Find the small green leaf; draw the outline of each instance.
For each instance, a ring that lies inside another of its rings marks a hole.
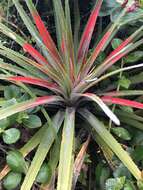
[[[6,101],[6,103],[1,107],[4,109],[10,106],[17,104],[17,100],[14,98],[11,99]],[[16,119],[17,119],[19,113],[15,113],[17,114],[14,114],[9,117],[8,118],[9,122],[11,126],[16,123]]]
[[[131,53],[127,56],[126,57],[125,59],[124,57],[125,62],[128,63],[133,63],[139,61],[143,56],[143,51],[136,51]]]
[[[28,169],[27,164],[24,159],[22,154],[18,151],[14,150],[15,151],[10,151],[7,156],[6,159],[8,165],[14,172],[25,173],[26,173],[27,169]]]
[[[7,119],[9,118],[5,118],[5,119],[0,120],[0,129],[6,129],[10,124],[9,120]]]
[[[127,140],[131,140],[131,136],[129,132],[124,128],[120,127],[115,127],[117,128],[112,128],[112,132],[117,136],[122,139]]]
[[[7,190],[15,190],[20,183],[22,178],[22,175],[20,173],[10,172],[4,179],[3,183],[3,187]]]
[[[25,119],[28,119],[29,117],[27,113],[25,112],[19,112],[18,114],[18,118],[17,116],[16,120],[19,124],[23,123],[24,118]]]
[[[116,39],[113,39],[111,45],[112,43],[112,48],[115,49],[122,43],[122,40],[118,38],[114,38]]]
[[[125,176],[130,179],[131,177],[131,175],[128,169],[121,163],[115,170],[113,173],[113,175],[115,178],[123,176]]]
[[[37,174],[36,180],[38,183],[42,183],[43,184],[48,183],[50,178],[51,178],[52,173],[51,168],[47,163],[44,163],[39,171],[38,176]]]
[[[41,127],[42,123],[40,118],[36,115],[29,115],[29,118],[25,119],[23,119],[23,123],[26,127],[31,128],[36,128]]]
[[[132,154],[132,156],[135,161],[139,161],[143,160],[143,146],[137,146]]]
[[[100,186],[101,189],[104,189],[104,185],[106,180],[107,180],[108,177],[109,179],[110,173],[109,168],[105,167],[102,163],[99,163],[96,168],[95,175],[96,182],[98,186]]]
[[[128,89],[131,83],[131,81],[124,76],[123,75],[121,79],[119,79],[119,84],[120,86],[126,88],[124,89]]]
[[[2,134],[3,140],[6,144],[12,144],[18,141],[20,137],[20,131],[18,129],[14,128],[10,128],[10,129],[4,131],[3,136]]]
[[[21,94],[20,88],[14,85],[9,85],[11,86],[7,86],[4,91],[4,97],[8,100],[14,98],[18,98],[22,95]]]
[[[101,63],[102,62],[105,60],[106,56],[105,52],[101,52],[97,59],[97,62]]]
[[[102,6],[102,8],[101,8],[99,16],[103,16],[101,17],[106,16],[107,16],[111,14],[115,9],[115,8],[119,6],[119,4],[114,0],[109,0],[111,1],[107,0],[104,0]]]
[[[125,181],[125,177],[122,177],[118,178],[111,178],[107,180],[105,186],[106,184],[106,188],[104,189],[109,190],[121,190],[123,188]]]

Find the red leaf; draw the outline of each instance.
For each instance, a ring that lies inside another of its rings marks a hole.
[[[17,76],[13,76],[11,77],[7,77],[6,80],[14,81],[19,82],[17,81],[29,84],[31,84],[47,88],[49,89],[58,91],[58,88],[56,84],[47,82],[46,80],[36,78],[28,77]]]
[[[35,101],[31,104],[30,108],[37,107],[35,106],[41,105],[55,101],[59,101],[60,99],[59,100],[58,96],[42,96],[44,97],[39,97],[35,99]]]
[[[88,61],[84,70],[86,70],[84,72],[85,74],[88,73],[94,62],[100,53],[106,42],[112,33],[112,31],[108,30],[110,31],[107,31],[103,37],[97,45]]]
[[[108,60],[101,65],[102,69],[100,67],[100,71],[98,72],[97,73],[98,76],[102,74],[105,70],[112,66],[112,65],[118,61],[123,57],[129,53],[127,52],[123,52],[125,53],[121,53],[117,55],[112,59],[109,61]]]
[[[104,102],[109,103],[111,103],[120,105],[127,106],[135,108],[143,109],[143,103],[140,103],[135,101],[118,98],[114,98],[109,96],[104,96],[101,98]]]
[[[44,43],[50,52],[57,58],[59,58],[57,50],[55,45],[50,35],[43,22],[41,19],[41,18],[38,13],[39,12],[33,12],[32,15],[36,25],[38,29]]]
[[[26,42],[23,46],[24,51],[28,52],[38,63],[43,64],[49,64],[45,58],[34,48],[32,47],[33,46],[27,43]]]
[[[90,16],[90,17],[84,31],[80,42],[78,53],[78,59],[81,60],[82,60],[86,53],[87,53],[91,39],[94,29],[98,15],[101,7],[102,3],[103,0],[98,0],[98,1]]]
[[[108,39],[112,33],[111,31],[107,31],[106,33],[100,41],[96,47],[93,52],[90,60],[91,64],[93,64],[95,60],[101,51],[105,44]]]
[[[112,51],[106,59],[107,60],[116,54],[120,51],[127,45],[132,42],[133,38],[131,37],[128,38],[119,45],[116,49]]]

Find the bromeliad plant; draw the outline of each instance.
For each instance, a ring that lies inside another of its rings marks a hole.
[[[58,164],[58,173],[57,190],[70,190],[72,185],[74,162],[74,143],[76,124],[75,120],[77,116],[88,122],[82,125],[89,126],[89,130],[94,131],[98,143],[107,147],[120,159],[138,181],[142,180],[141,172],[129,155],[116,140],[111,134],[107,128],[96,116],[92,110],[88,105],[89,100],[94,103],[92,105],[99,114],[102,110],[109,119],[117,125],[120,125],[120,121],[107,105],[109,103],[143,109],[143,104],[135,101],[119,98],[116,96],[125,95],[140,95],[143,91],[119,92],[111,92],[104,95],[104,92],[99,94],[96,91],[97,84],[111,76],[127,70],[143,67],[143,64],[139,64],[122,68],[115,71],[108,71],[109,68],[130,52],[141,45],[143,43],[142,34],[143,27],[141,27],[126,39],[113,51],[106,57],[104,61],[97,65],[96,61],[98,57],[105,49],[120,27],[120,22],[123,18],[134,7],[134,1],[126,1],[123,6],[122,10],[115,23],[110,24],[103,35],[91,50],[89,50],[90,44],[100,9],[102,5],[102,0],[97,0],[86,25],[83,33],[78,43],[79,27],[78,11],[77,10],[75,29],[73,34],[70,14],[69,1],[65,0],[63,7],[61,0],[53,0],[57,37],[57,47],[40,17],[32,1],[33,0],[24,0],[32,16],[34,24],[18,0],[12,0],[17,9],[23,21],[35,42],[36,48],[19,35],[14,32],[4,22],[1,18],[0,27],[0,32],[9,37],[20,45],[29,56],[25,56],[18,52],[6,47],[0,42],[0,53],[4,59],[0,59],[0,66],[1,72],[0,79],[13,83],[21,87],[25,92],[29,94],[29,99],[1,109],[0,112],[0,120],[17,113],[39,106],[41,111],[47,119],[46,123],[20,151],[25,156],[38,145],[38,148],[26,174],[21,190],[30,190],[39,171],[41,166],[45,159],[52,145],[56,140],[63,122],[59,161],[55,161],[54,156],[53,158],[54,171]],[[52,104],[57,112],[54,117],[50,118],[48,114],[50,108],[46,109],[49,104]],[[11,63],[6,63],[6,60],[11,60]],[[40,87],[38,91],[34,86]],[[95,102],[98,106],[96,109]],[[7,167],[7,172],[10,170]]]

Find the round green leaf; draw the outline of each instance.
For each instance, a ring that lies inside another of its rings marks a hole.
[[[22,95],[21,94],[20,88],[14,85],[9,85],[11,86],[7,86],[4,91],[4,97],[9,100],[9,99],[14,98],[18,98]]]
[[[36,128],[41,127],[42,123],[40,118],[36,115],[29,115],[29,118],[25,119],[23,119],[23,123],[26,127],[31,128]]]
[[[117,136],[122,139],[127,140],[131,140],[131,136],[129,132],[125,129],[121,127],[115,127],[117,128],[112,128],[112,132]]]
[[[113,39],[111,45],[112,43],[112,48],[115,49],[122,43],[122,40],[118,38],[114,38],[116,39]]]
[[[46,163],[44,163],[41,168],[36,178],[36,181],[39,183],[45,184],[46,183],[50,180],[52,174],[51,169],[51,167]]]
[[[12,144],[18,141],[20,137],[20,131],[19,130],[15,128],[10,128],[12,129],[5,130],[2,136],[3,137],[3,141],[7,144]]]
[[[110,178],[107,180],[105,186],[106,184],[106,188],[104,189],[109,190],[121,190],[123,188],[125,181],[125,177],[122,177],[118,178]]]
[[[25,173],[26,173],[27,169],[27,164],[24,159],[22,154],[18,151],[14,150],[16,151],[10,151],[7,156],[6,159],[8,165],[14,172]]]
[[[20,183],[22,178],[22,175],[20,173],[10,172],[4,179],[3,183],[3,187],[7,190],[15,190]]]

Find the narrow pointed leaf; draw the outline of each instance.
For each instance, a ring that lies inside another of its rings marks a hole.
[[[128,96],[139,95],[143,95],[143,91],[141,90],[124,90],[120,91],[113,91],[100,94],[100,95],[107,96],[117,97],[124,96]]]
[[[71,108],[67,108],[65,116],[64,126],[63,130],[61,146],[60,155],[59,168],[58,173],[58,177],[57,190],[71,190],[72,181],[73,171],[73,164],[74,158],[73,153],[74,137],[74,133],[75,127],[74,129],[75,121],[75,110]]]
[[[115,29],[116,29],[120,22],[120,19],[125,15],[126,11],[126,9],[124,9],[119,16],[116,22],[112,25],[111,26],[103,36],[101,40],[99,41],[97,45],[93,50],[92,54],[91,55],[87,61],[85,67],[85,69],[83,69],[87,72],[86,73],[89,71],[93,64],[96,59],[106,44],[106,43],[114,33]]]
[[[135,49],[142,44],[143,44],[143,39],[140,40],[133,44],[131,44],[125,47],[120,51],[116,54],[103,62],[100,66],[95,69],[94,73],[97,77],[98,76],[100,75],[104,72],[114,64],[130,52]]]
[[[83,166],[85,157],[86,155],[87,149],[90,141],[90,137],[89,135],[86,141],[87,142],[84,142],[75,160],[74,165],[74,170],[73,179],[73,183],[72,188],[75,189],[77,181]]]
[[[54,42],[51,37],[50,34],[46,28],[37,11],[32,1],[33,0],[27,0],[26,3],[31,13],[37,27],[41,37],[43,41],[48,49],[55,57],[59,58],[59,56],[55,45]]]
[[[21,82],[29,84],[31,84],[47,88],[51,90],[58,91],[58,88],[56,84],[54,83],[50,83],[45,80],[37,78],[28,77],[16,76],[11,76],[9,77],[8,77],[3,78],[9,81]]]
[[[93,33],[97,18],[99,14],[99,13],[102,3],[103,0],[98,0],[90,16],[87,24],[84,30],[80,43],[78,53],[78,60],[82,60],[87,52],[88,50],[91,39]]]
[[[19,1],[20,0],[13,0],[13,2],[17,10],[20,15],[20,16],[22,19],[27,28],[33,37],[36,41],[36,42],[40,48],[41,44],[42,46],[42,41],[35,26],[32,22],[30,18],[25,11],[21,5]]]
[[[30,18],[21,5],[19,1],[20,0],[13,0],[13,2],[17,9],[24,23],[32,36],[35,40],[39,48],[40,49],[41,49],[44,56],[51,66],[57,70],[57,68],[56,67],[58,62],[56,62],[55,57],[51,55],[51,54],[48,50],[48,49],[43,42],[37,30],[37,29],[33,23]],[[26,46],[25,49],[27,48]]]
[[[115,50],[110,53],[110,54],[106,59],[106,60],[110,58],[116,54],[120,51],[126,46],[130,43],[132,43],[135,37],[137,37],[137,35],[138,35],[142,32],[143,28],[143,26],[142,26],[130,36],[118,46]]]
[[[46,130],[41,140],[38,148],[35,155],[29,168],[23,183],[21,187],[21,190],[30,190],[42,165],[54,141],[63,121],[63,114],[62,112],[58,112],[55,117],[54,117],[52,122],[50,126],[49,127],[47,126]]]
[[[120,105],[127,106],[140,109],[143,109],[143,103],[141,103],[134,101],[125,99],[110,97],[112,96],[104,96],[101,98],[104,102],[109,103],[116,104]]]
[[[40,105],[53,103],[56,102],[60,101],[61,99],[60,97],[56,96],[43,96],[45,97],[40,97],[33,99],[29,100],[19,103],[16,104],[5,108],[1,108],[0,111],[0,120],[12,115],[19,112],[24,111],[28,109],[33,108]]]
[[[99,97],[94,94],[90,93],[84,93],[86,94],[82,94],[81,96],[86,97],[96,102],[105,113],[115,124],[120,125],[120,122],[116,115],[112,112],[106,104],[104,104],[104,103]]]
[[[38,63],[43,64],[49,64],[45,58],[34,48],[32,47],[33,46],[27,43],[24,43],[22,47],[23,47],[24,51],[29,53]]]
[[[89,123],[93,128],[99,135],[102,139],[112,150],[124,164],[130,171],[137,180],[142,180],[141,172],[137,166],[133,161],[129,155],[121,146],[116,140],[110,133],[106,128],[92,113],[85,109],[83,110],[81,110],[80,113],[83,117],[83,118],[89,122]]]

